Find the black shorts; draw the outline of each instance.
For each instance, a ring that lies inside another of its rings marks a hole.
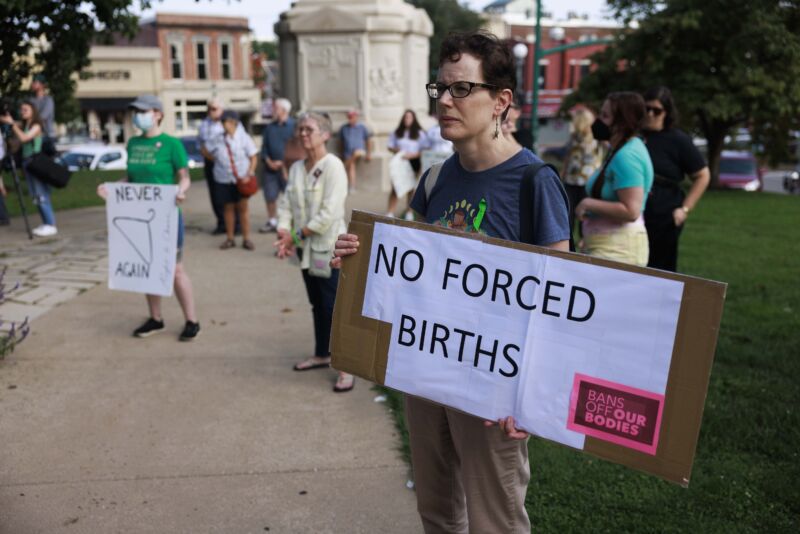
[[[240,194],[235,184],[225,184],[215,183],[216,188],[219,201],[224,204],[237,203],[243,198]]]
[[[421,159],[419,158],[415,158],[408,160],[410,162],[411,166],[415,173],[415,174],[419,174],[421,167]]]

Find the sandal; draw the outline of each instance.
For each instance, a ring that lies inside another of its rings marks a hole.
[[[249,240],[244,240],[242,244],[242,247],[247,250],[252,251],[256,248],[255,247],[253,242]]]
[[[229,249],[235,247],[235,243],[234,240],[230,239],[226,239],[220,246],[219,248],[223,250]]]
[[[322,362],[314,359],[315,358],[310,358],[293,366],[293,370],[299,372],[322,368],[326,368],[330,367],[330,360]]]
[[[333,391],[336,393],[342,393],[351,391],[354,387],[355,379],[354,375],[348,374],[343,373],[338,376],[335,386],[334,384]]]

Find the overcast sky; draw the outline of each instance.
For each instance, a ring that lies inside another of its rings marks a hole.
[[[247,16],[251,27],[258,39],[274,39],[273,26],[281,13],[289,9],[293,0],[201,0],[197,3],[193,0],[162,0],[153,2],[154,8],[144,12],[143,15],[151,15],[157,11],[166,12],[217,15]],[[557,18],[564,17],[568,10],[588,14],[593,18],[602,18],[605,13],[606,0],[571,0],[567,2],[555,0],[543,0],[544,9],[552,13]],[[494,0],[467,0],[466,3],[473,9],[478,11]],[[535,0],[531,0],[532,6]]]

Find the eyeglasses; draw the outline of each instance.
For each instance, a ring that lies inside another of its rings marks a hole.
[[[426,87],[429,97],[437,100],[443,96],[445,91],[449,91],[450,95],[454,98],[464,98],[468,96],[476,86],[489,89],[496,89],[497,86],[489,84],[464,81],[457,81],[447,85],[439,82],[426,84]]]
[[[208,107],[208,111],[212,112],[217,111],[221,108],[217,107]]]
[[[646,106],[646,112],[653,115],[657,117],[661,115],[665,111],[664,108],[652,106]]]
[[[320,131],[320,130],[310,127],[309,127],[303,126],[305,127],[301,127],[297,128],[298,133],[301,134],[308,133],[309,135],[314,133]]]

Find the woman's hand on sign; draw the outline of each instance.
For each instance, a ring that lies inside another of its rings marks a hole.
[[[516,440],[522,440],[529,437],[529,433],[523,430],[516,428],[513,416],[508,416],[508,417],[499,419],[497,422],[485,421],[484,424],[487,428],[495,425],[499,425],[501,430],[505,433],[508,438]]]
[[[340,234],[335,243],[334,256],[330,264],[332,268],[340,268],[342,263],[342,258],[356,253],[360,245],[357,235],[351,234]]]
[[[98,196],[104,200],[108,199],[107,198],[107,194],[108,194],[106,186],[103,182],[97,186],[97,187],[96,191]]]
[[[283,259],[295,255],[295,248],[293,239],[291,233],[284,229],[277,229],[278,240],[273,243],[273,245],[276,249],[278,259]]]

